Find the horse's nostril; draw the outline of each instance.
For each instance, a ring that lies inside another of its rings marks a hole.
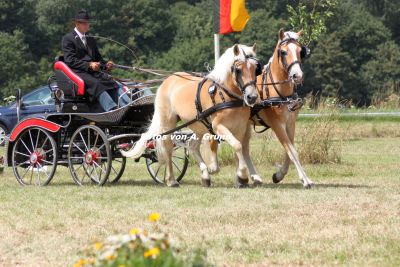
[[[248,95],[247,97],[247,101],[250,103],[254,103],[256,101],[257,97],[257,95],[253,96],[252,95]]]

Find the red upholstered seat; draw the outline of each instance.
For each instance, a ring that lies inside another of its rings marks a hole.
[[[63,78],[64,75],[67,77],[64,77],[68,79],[73,83],[73,90],[75,94],[75,96],[84,96],[85,94],[85,85],[83,80],[75,73],[62,61],[57,61],[54,65],[54,70],[56,73],[57,78],[59,80]],[[62,85],[60,83],[59,87],[63,90],[64,90]],[[65,74],[63,75],[57,75],[57,74],[61,74],[61,73]]]

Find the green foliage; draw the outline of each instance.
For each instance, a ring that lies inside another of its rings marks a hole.
[[[392,41],[389,41],[378,46],[376,52],[375,50],[372,56],[372,59],[363,65],[362,73],[362,77],[366,82],[369,86],[371,93],[374,97],[382,100],[391,94],[396,93],[400,93],[400,48],[397,44]]]
[[[205,71],[204,62],[213,67],[213,1],[205,0],[176,1],[168,0],[72,0],[68,1],[56,0],[0,0],[0,97],[11,95],[17,87],[27,90],[45,82],[52,73],[53,58],[61,53],[61,37],[74,27],[72,19],[77,10],[87,9],[93,18],[90,35],[110,38],[131,48],[133,53],[124,47],[108,40],[98,38],[99,47],[104,57],[120,64],[150,67],[176,71],[184,70],[193,71]],[[400,26],[398,19],[400,12],[400,2],[393,0],[374,1],[370,0],[252,0],[246,2],[251,18],[243,32],[221,36],[221,51],[238,42],[248,45],[257,44],[258,57],[263,63],[267,62],[275,47],[279,28],[298,31],[303,29],[302,43],[310,45],[313,53],[311,58],[304,64],[305,76],[304,93],[312,92],[314,96],[336,96],[341,99],[348,99],[358,105],[369,105],[373,99],[384,98],[393,92],[398,92],[398,72],[396,67],[400,42]],[[115,75],[119,77],[144,79],[153,78],[142,74],[115,70]]]
[[[287,5],[287,9],[290,16],[289,19],[290,24],[295,31],[303,30],[303,34],[301,38],[302,43],[308,45],[314,41],[318,41],[319,36],[320,36],[327,31],[326,22],[328,19],[334,15],[333,9],[337,6],[339,0],[316,0],[312,1],[298,0],[297,7],[293,7],[292,5]]]

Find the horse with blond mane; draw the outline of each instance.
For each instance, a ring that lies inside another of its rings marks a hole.
[[[183,73],[176,73],[165,79],[158,89],[155,101],[155,110],[151,124],[148,129],[135,144],[133,148],[127,152],[121,151],[125,157],[139,158],[145,150],[147,142],[156,136],[173,130],[179,120],[183,122],[192,122],[187,126],[196,134],[196,138],[190,147],[200,167],[203,186],[210,186],[211,180],[207,167],[200,153],[200,146],[203,136],[211,131],[219,136],[223,137],[233,148],[238,159],[237,172],[238,186],[247,185],[249,179],[247,165],[243,155],[242,147],[250,114],[250,106],[254,105],[258,97],[256,85],[256,70],[258,63],[255,58],[256,54],[256,48],[237,44],[227,50],[216,63],[214,69],[203,79]],[[167,138],[156,138],[157,157],[166,164],[166,185],[174,187],[180,185],[174,176],[171,157],[174,145],[168,134]],[[228,105],[235,102],[235,105]]]
[[[278,34],[278,42],[273,54],[268,63],[264,68],[262,75],[257,77],[258,90],[261,100],[261,102],[252,108],[252,113],[243,142],[243,153],[250,172],[250,176],[256,185],[262,184],[262,179],[258,174],[250,157],[249,148],[249,142],[251,134],[251,125],[264,126],[272,129],[280,142],[286,151],[284,162],[273,175],[272,179],[275,184],[281,182],[288,171],[290,160],[294,163],[301,181],[305,188],[311,188],[314,184],[307,176],[300,162],[299,157],[294,145],[295,123],[302,102],[295,92],[295,86],[303,83],[303,72],[301,68],[301,61],[308,55],[309,51],[307,47],[301,45],[299,41],[302,31],[298,32],[285,32],[282,28]],[[218,144],[212,140],[210,146],[212,151],[210,160],[209,169],[211,173],[217,172],[219,170],[217,158],[217,152]]]

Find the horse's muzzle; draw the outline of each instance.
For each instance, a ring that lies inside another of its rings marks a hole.
[[[248,104],[246,105],[253,106],[256,102],[258,96],[257,95],[257,94],[250,94],[246,96],[245,101]]]

